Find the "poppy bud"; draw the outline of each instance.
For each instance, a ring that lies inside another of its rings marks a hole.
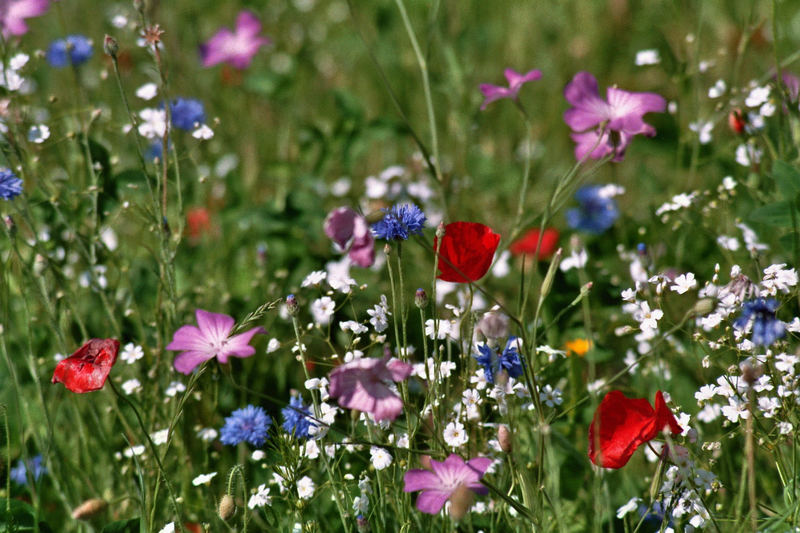
[[[299,308],[298,303],[294,294],[287,295],[287,297],[285,302],[287,310],[290,316],[296,316],[298,312]]]
[[[473,503],[474,499],[474,493],[463,484],[460,484],[455,490],[450,497],[450,509],[449,511],[452,519],[457,522],[463,518],[469,510]]]
[[[421,455],[419,458],[420,464],[424,469],[431,470],[431,457],[428,455]]]
[[[692,312],[694,315],[701,316],[705,315],[709,313],[713,310],[715,306],[715,302],[710,298],[704,298],[697,301],[692,309]]]
[[[739,109],[735,109],[729,114],[728,118],[728,122],[729,126],[734,133],[739,134],[743,133],[745,129],[746,121]]]
[[[110,35],[106,34],[104,38],[103,47],[106,54],[115,59],[119,48],[118,42]]]
[[[505,314],[490,312],[484,315],[478,324],[479,331],[486,337],[490,339],[494,339],[506,337],[508,334],[508,318]]]
[[[512,453],[513,447],[512,436],[508,426],[504,425],[500,425],[497,432],[498,442],[503,452],[508,453]]]
[[[420,309],[427,307],[428,302],[428,298],[426,293],[424,289],[418,288],[416,291],[414,301],[416,306]]]
[[[226,521],[231,518],[234,514],[236,510],[236,506],[233,498],[229,494],[225,494],[221,499],[219,503],[218,512],[219,517],[224,521]]]
[[[88,519],[93,517],[102,512],[107,506],[107,502],[98,498],[91,498],[93,499],[86,500],[72,511],[72,518],[77,519]]]

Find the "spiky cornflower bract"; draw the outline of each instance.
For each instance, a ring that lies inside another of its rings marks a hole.
[[[62,39],[55,40],[50,45],[46,53],[46,59],[51,66],[58,68],[63,68],[70,65],[77,66],[86,62],[93,56],[93,46],[90,39],[82,35],[75,34]]]
[[[172,124],[177,128],[186,131],[194,131],[196,127],[205,123],[206,117],[203,103],[196,99],[184,98],[176,98],[171,101],[170,106]]]
[[[4,168],[0,168],[0,198],[7,200],[10,200],[15,197],[20,195],[22,192],[22,180],[17,177],[10,169]]]
[[[385,213],[383,219],[372,225],[372,231],[376,238],[388,240],[406,240],[412,235],[421,235],[426,219],[425,215],[420,208],[413,204],[397,204],[392,207],[381,210]]]
[[[313,424],[309,420],[311,413],[308,407],[304,405],[301,396],[297,395],[291,397],[290,401],[288,406],[282,409],[283,422],[282,426],[284,430],[298,438],[306,438],[309,434],[309,430]]]
[[[741,330],[745,329],[749,321],[753,319],[751,340],[754,344],[764,346],[769,346],[777,340],[785,335],[785,328],[783,322],[776,318],[776,312],[778,305],[777,299],[769,298],[757,298],[743,303],[741,314],[734,323],[735,328]]]
[[[523,367],[517,349],[517,337],[511,336],[508,340],[505,347],[502,352],[498,353],[498,351],[486,344],[482,344],[478,346],[479,354],[472,354],[476,360],[484,369],[484,373],[486,380],[490,383],[494,383],[495,375],[501,370],[506,370],[509,376],[516,378],[523,374]]]
[[[589,233],[598,234],[602,233],[611,227],[619,216],[619,212],[616,201],[611,197],[603,194],[604,187],[597,185],[588,185],[581,188],[576,192],[575,197],[581,207],[570,209],[566,212],[567,223],[571,228],[585,231]]]
[[[223,444],[232,445],[236,445],[242,442],[247,442],[255,446],[260,446],[264,444],[268,437],[268,430],[272,422],[270,417],[261,407],[250,405],[243,408],[235,410],[231,415],[225,419],[225,423],[220,432],[220,440]]]

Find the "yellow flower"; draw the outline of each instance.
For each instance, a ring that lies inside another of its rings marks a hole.
[[[574,354],[582,357],[591,349],[592,345],[591,341],[588,339],[579,338],[565,342],[565,347],[568,356]]]

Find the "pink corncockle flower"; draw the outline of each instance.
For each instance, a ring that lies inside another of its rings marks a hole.
[[[625,149],[636,134],[655,136],[655,128],[643,121],[643,115],[649,112],[663,112],[666,107],[666,99],[654,93],[629,92],[613,87],[608,87],[606,101],[600,98],[597,82],[594,76],[587,72],[578,72],[566,87],[564,93],[566,99],[573,107],[564,112],[564,120],[573,131],[571,137],[577,144],[575,151],[575,158],[582,161],[587,155],[594,159],[599,159],[609,154],[614,154],[614,162],[623,160]]]
[[[431,470],[421,469],[410,470],[404,474],[404,492],[422,491],[416,502],[417,509],[427,514],[437,514],[457,489],[462,486],[479,494],[487,494],[488,488],[478,482],[492,463],[491,458],[477,457],[466,462],[456,454],[450,454],[444,462],[430,460]]]
[[[3,0],[0,3],[0,31],[5,38],[11,35],[23,35],[29,30],[25,23],[25,19],[39,16],[45,13],[49,6],[49,0]]]
[[[348,255],[353,264],[366,268],[371,266],[375,262],[374,245],[374,239],[366,218],[348,207],[340,207],[330,212],[324,222],[324,230],[327,236],[336,243],[341,250],[348,250]]]
[[[400,414],[403,408],[403,401],[387,386],[386,381],[401,381],[407,378],[412,372],[412,366],[399,360],[393,359],[388,355],[381,358],[363,358],[355,359],[334,369],[329,376],[329,397],[338,398],[338,402],[341,407],[358,410],[372,414],[376,421],[393,420]]]
[[[504,74],[509,84],[508,88],[489,84],[481,84],[479,87],[485,98],[485,100],[479,109],[483,110],[492,102],[496,100],[506,98],[517,99],[519,91],[524,83],[539,80],[542,75],[541,70],[535,69],[523,74],[519,73],[512,69],[505,69]]]
[[[238,69],[244,69],[249,66],[254,56],[262,46],[270,45],[272,41],[268,38],[258,35],[261,30],[261,24],[254,14],[248,11],[241,11],[237,17],[235,33],[224,26],[204,44],[200,48],[203,66],[208,67],[225,62]]]
[[[230,337],[235,324],[234,319],[228,315],[213,313],[198,308],[196,315],[198,327],[191,325],[185,325],[181,327],[174,333],[173,340],[166,346],[166,350],[181,351],[176,357],[173,363],[176,370],[188,375],[198,366],[204,362],[215,357],[221,363],[227,363],[228,357],[233,356],[242,358],[252,356],[256,349],[248,344],[255,334],[263,334],[267,332],[261,327],[253,328],[241,334]]]

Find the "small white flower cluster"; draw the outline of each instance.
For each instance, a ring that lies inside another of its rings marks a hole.
[[[0,61],[0,88],[4,88],[11,92],[18,92],[27,93],[31,87],[28,82],[20,73],[28,62],[30,58],[27,54],[20,53],[13,56],[9,59],[6,68]],[[5,133],[7,130],[4,125],[0,122],[0,133]]]
[[[376,176],[367,176],[364,181],[365,188],[364,195],[360,203],[365,213],[372,210],[371,204],[378,199],[392,203],[402,200],[411,200],[416,203],[420,204],[427,217],[427,225],[435,227],[441,221],[443,216],[440,209],[435,205],[436,194],[429,184],[429,179],[425,162],[421,154],[415,154],[409,166],[394,165],[386,168]]]
[[[675,463],[668,468],[665,474],[665,479],[659,490],[659,496],[662,508],[669,509],[672,518],[687,523],[694,528],[703,528],[710,519],[709,513],[702,501],[701,495],[707,496],[719,489],[721,485],[714,473],[695,466],[694,462],[689,455],[689,450],[681,446],[676,445],[671,448],[670,458]]]

